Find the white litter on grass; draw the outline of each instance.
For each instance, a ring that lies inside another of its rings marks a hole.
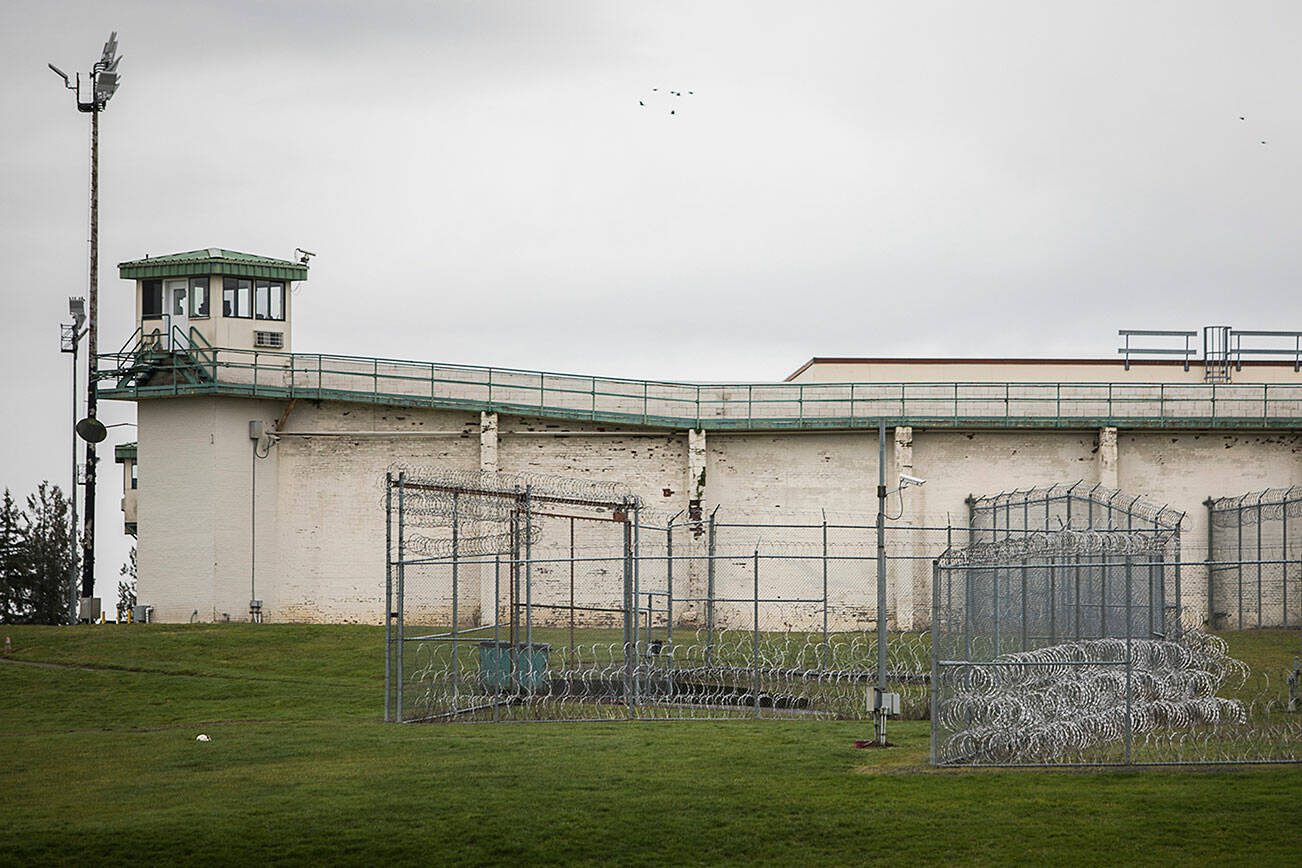
[[[211,741],[210,737],[206,734],[201,734],[197,736],[196,741],[201,742],[207,742]]]

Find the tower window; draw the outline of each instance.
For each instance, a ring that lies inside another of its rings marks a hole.
[[[142,285],[142,302],[141,307],[142,319],[161,319],[163,315],[163,286],[161,280],[143,280]]]
[[[252,318],[251,294],[252,281],[244,278],[223,277],[223,317]]]
[[[260,280],[255,284],[255,315],[257,319],[284,321],[284,284],[280,282]]]

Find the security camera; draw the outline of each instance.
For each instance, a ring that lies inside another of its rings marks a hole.
[[[900,477],[901,488],[905,488],[911,485],[921,486],[927,481],[924,479],[905,474],[901,474]]]

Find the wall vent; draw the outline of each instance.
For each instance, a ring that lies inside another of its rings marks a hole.
[[[284,336],[282,332],[255,331],[254,336],[254,345],[256,348],[279,349],[283,349],[284,345]]]

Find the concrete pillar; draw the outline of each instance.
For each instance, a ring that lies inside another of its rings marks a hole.
[[[496,413],[481,412],[480,427],[480,445],[479,470],[485,473],[495,473],[499,472],[498,453],[498,417]],[[492,563],[478,565],[479,575],[479,610],[478,625],[492,624],[496,613],[493,613],[495,571]]]
[[[688,502],[687,516],[689,532],[675,536],[676,551],[689,555],[685,571],[676,565],[676,575],[686,575],[687,589],[685,596],[698,600],[706,596],[708,581],[708,532],[705,513],[708,457],[705,430],[688,429],[686,478]],[[704,624],[705,605],[698,601],[683,605],[681,620],[688,624]]]
[[[484,472],[497,473],[499,469],[498,460],[498,418],[497,413],[481,412],[480,429],[480,470]]]
[[[1099,430],[1098,437],[1097,466],[1099,483],[1105,487],[1119,490],[1118,451],[1118,433],[1116,427],[1104,427]]]

